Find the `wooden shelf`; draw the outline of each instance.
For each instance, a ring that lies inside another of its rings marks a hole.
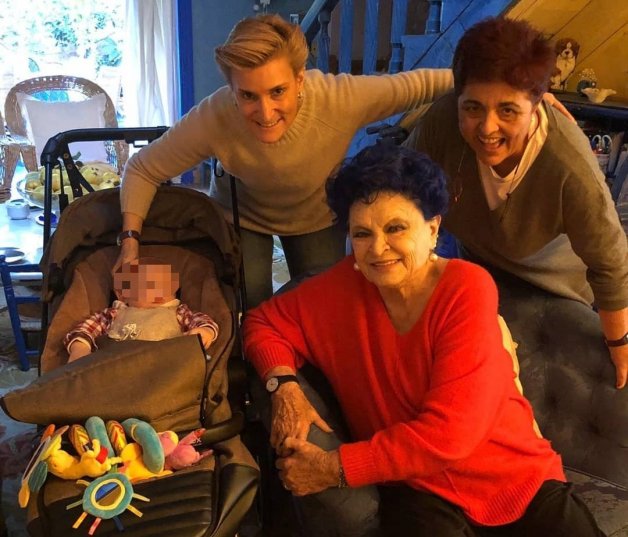
[[[598,104],[590,102],[587,98],[576,93],[555,93],[555,95],[578,120],[593,120],[602,124],[609,130],[614,131],[624,131],[628,130],[628,102],[616,100],[608,100]]]

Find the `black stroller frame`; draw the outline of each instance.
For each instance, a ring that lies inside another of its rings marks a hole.
[[[76,129],[59,133],[48,140],[41,154],[40,161],[45,170],[44,199],[44,249],[50,237],[52,206],[52,171],[61,159],[65,166],[74,198],[83,196],[82,186],[89,192],[94,192],[93,188],[84,178],[76,166],[69,149],[69,144],[78,141],[91,141],[120,140],[137,147],[141,141],[148,143],[158,138],[169,129],[164,126],[145,128],[122,128]],[[63,212],[68,204],[68,198],[63,189],[63,174],[60,174],[61,185],[59,197],[59,213]]]

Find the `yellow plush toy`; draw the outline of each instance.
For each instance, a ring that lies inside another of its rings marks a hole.
[[[171,470],[162,470],[156,473],[149,470],[146,466],[143,456],[143,448],[137,443],[130,443],[125,446],[120,455],[120,459],[124,465],[119,468],[119,472],[127,476],[132,484],[142,480],[172,474]]]
[[[108,457],[108,453],[107,449],[101,446],[99,440],[95,439],[91,441],[91,447],[86,447],[83,451],[79,458],[68,453],[60,448],[61,444],[61,437],[59,436],[51,447],[47,461],[49,471],[54,475],[63,479],[78,479],[84,477],[98,477],[111,470],[113,465],[122,462],[122,459],[118,457]]]
[[[27,505],[31,492],[38,492],[50,472],[59,478],[75,480],[85,477],[97,478],[111,471],[115,465],[120,464],[119,473],[124,474],[131,482],[171,474],[171,470],[164,470],[164,452],[156,432],[147,422],[135,419],[127,419],[121,424],[112,420],[106,425],[100,417],[90,417],[84,427],[80,425],[65,426],[55,430],[53,425],[48,427],[23,476],[18,501],[23,508]],[[70,428],[69,439],[78,455],[72,455],[61,448],[62,436]],[[127,443],[126,435],[132,438],[136,442]]]

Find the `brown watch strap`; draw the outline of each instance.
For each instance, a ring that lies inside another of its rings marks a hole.
[[[617,347],[621,346],[628,345],[628,331],[623,337],[615,340],[611,340],[605,339],[605,342],[608,347]]]
[[[132,230],[124,230],[118,234],[116,242],[119,246],[125,239],[129,238],[133,238],[139,241],[140,239],[140,234],[138,231]]]

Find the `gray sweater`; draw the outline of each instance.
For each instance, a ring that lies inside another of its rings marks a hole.
[[[443,224],[477,260],[513,274],[547,291],[612,311],[628,307],[628,245],[608,188],[587,140],[581,129],[550,107],[545,107],[549,122],[547,139],[539,154],[509,199],[492,211],[488,207],[479,175],[475,154],[464,141],[458,127],[456,95],[448,94],[431,107],[407,143],[425,152],[442,165],[449,176],[452,200]]]

